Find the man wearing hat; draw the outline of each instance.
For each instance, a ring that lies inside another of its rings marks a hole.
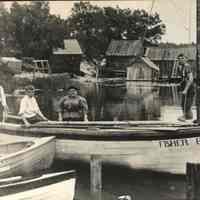
[[[88,107],[86,99],[78,94],[78,87],[71,85],[73,86],[68,87],[66,96],[62,97],[58,103],[58,120],[61,121],[88,121],[87,113],[88,111]]]
[[[29,85],[25,87],[25,95],[22,99],[20,103],[19,117],[20,115],[23,121],[24,121],[25,125],[29,126],[30,124],[35,123],[41,121],[48,121],[48,120],[42,113],[34,96],[34,93],[35,89],[33,85]]]

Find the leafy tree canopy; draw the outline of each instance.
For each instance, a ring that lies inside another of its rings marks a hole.
[[[99,8],[101,7],[91,5],[89,2],[81,2],[75,3],[72,10],[72,14],[68,20],[68,24],[67,37],[74,37],[78,39],[85,53],[88,57],[92,57],[96,58],[100,55],[104,54],[106,50],[111,39],[130,39],[128,40],[144,39],[148,42],[158,43],[161,39],[161,35],[164,34],[163,28],[166,28],[160,23],[162,22],[157,12],[151,15],[149,15],[145,10],[141,10],[137,9],[133,11],[129,9],[122,9],[117,6],[116,8],[109,7]]]
[[[13,3],[10,10],[10,23],[8,28],[10,33],[12,33],[12,39],[14,40],[15,48],[20,50],[22,55],[25,57],[29,57],[30,56],[36,58],[49,58],[52,53],[52,48],[55,47],[60,46],[63,41],[64,36],[65,32],[65,22],[59,16],[51,15],[49,11],[49,3],[44,1],[40,2],[36,1],[33,1],[29,4],[22,5],[16,2]]]
[[[112,38],[113,39],[128,39],[133,40],[145,38],[145,42],[153,43],[158,43],[161,39],[161,35],[164,33],[160,25],[162,21],[157,13],[150,15],[144,10],[138,10],[122,9],[117,6],[116,8],[108,7],[103,8],[93,5],[88,2],[81,2],[74,3],[71,16],[67,20],[62,19],[58,16],[50,14],[49,2],[44,1],[33,1],[24,5],[14,2],[12,5],[9,12],[0,3],[0,51],[1,55],[11,55],[11,50],[15,56],[16,55],[23,57],[33,57],[39,59],[49,59],[52,54],[52,49],[54,48],[63,46],[63,40],[69,38],[77,38],[87,58],[98,58],[104,54]]]

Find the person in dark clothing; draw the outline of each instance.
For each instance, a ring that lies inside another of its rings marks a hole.
[[[194,79],[193,73],[191,65],[187,62],[187,59],[185,55],[184,54],[180,54],[177,59],[178,59],[179,69],[181,73],[182,80],[180,85],[182,97],[181,102],[182,112],[183,110],[183,115],[177,119],[180,121],[184,121],[193,118],[193,114],[191,109],[194,99],[195,92]]]
[[[66,96],[62,97],[58,103],[58,120],[61,121],[88,121],[87,113],[88,111],[88,107],[86,99],[78,94],[78,88],[74,86],[70,86],[68,89],[67,94]]]

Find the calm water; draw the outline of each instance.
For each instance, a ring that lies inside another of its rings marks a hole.
[[[103,83],[99,84],[87,83],[81,86],[81,94],[86,97],[89,107],[89,120],[162,120],[175,122],[178,116],[182,114],[180,106],[180,96],[176,85],[160,85],[160,86],[149,82],[145,83],[128,82],[116,85]],[[111,165],[103,165],[103,200],[116,200],[118,196],[128,194],[132,196],[133,200],[170,200],[185,199],[185,176],[180,176],[148,171],[143,171]],[[76,186],[75,199],[80,200],[87,200],[90,198],[89,185],[90,180],[89,173],[89,165],[85,164],[64,162],[56,161],[50,171],[57,171],[71,169],[77,169],[77,182]],[[42,93],[38,93],[38,98],[43,112],[51,119],[56,119],[57,100],[66,92],[45,91]],[[195,117],[195,109],[193,109]]]
[[[117,84],[107,83],[99,83],[99,84],[87,82],[80,86],[80,94],[86,98],[89,106],[89,121],[99,120],[103,121],[124,120],[155,120],[176,121],[178,116],[182,115],[180,104],[181,100],[177,85],[159,85],[154,83],[148,82],[129,82]],[[36,95],[43,113],[51,120],[57,120],[58,118],[57,113],[58,101],[62,96],[66,94],[66,91],[58,91],[46,90],[37,92]],[[8,100],[9,107],[10,107],[12,112],[17,113],[19,108],[20,98],[16,99],[16,97],[11,96]],[[195,117],[195,108],[193,108],[194,115]]]

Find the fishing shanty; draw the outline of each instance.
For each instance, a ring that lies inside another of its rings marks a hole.
[[[179,36],[179,30],[171,36],[173,31],[172,26],[166,19],[173,18],[160,14],[167,8],[167,3],[163,4],[154,0],[148,2],[149,9],[133,4],[126,8],[124,1],[114,6],[115,2],[109,3],[109,7],[100,5],[99,2],[73,2],[68,18],[61,17],[61,8],[59,15],[54,14],[58,3],[45,1],[21,3],[13,1],[7,10],[7,3],[3,2],[0,12],[0,27],[1,31],[0,38],[0,155],[0,199],[33,199],[52,200],[57,198],[65,200],[122,200],[149,199],[155,200],[198,199],[199,190],[200,138],[200,93],[199,89],[200,71],[199,54],[200,32],[200,0],[196,0],[196,5],[188,0],[187,11],[191,16],[194,5],[197,9],[197,22],[196,39],[192,38],[192,25],[188,26],[189,40],[185,40]],[[63,8],[70,2],[62,2]],[[178,7],[173,4],[174,9]]]

